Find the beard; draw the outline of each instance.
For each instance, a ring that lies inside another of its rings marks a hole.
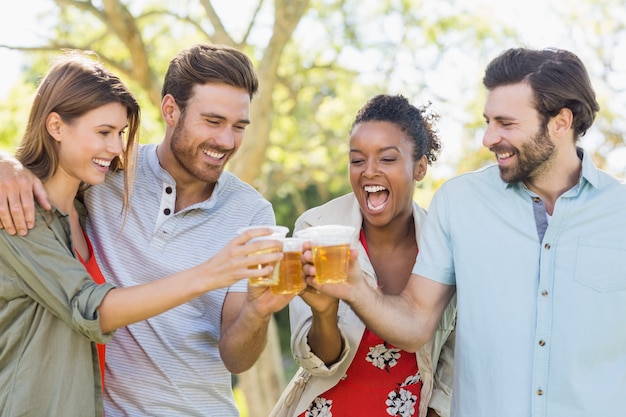
[[[510,166],[499,166],[501,179],[507,183],[523,182],[536,177],[549,170],[552,159],[555,153],[555,146],[544,127],[534,136],[528,142],[523,144],[520,150],[514,147],[496,146],[490,149],[494,153],[507,152],[513,152],[517,157],[517,164]]]
[[[174,157],[177,161],[180,167],[193,177],[200,181],[208,183],[216,183],[223,172],[224,164],[214,165],[207,163],[200,147],[189,145],[190,139],[190,135],[185,126],[185,120],[183,116],[178,122],[173,131],[170,140],[170,149]],[[223,152],[227,154],[226,159],[229,151],[206,147],[219,152]]]

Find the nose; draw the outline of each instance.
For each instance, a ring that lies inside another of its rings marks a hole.
[[[117,136],[115,135],[111,135],[107,147],[107,152],[108,152],[115,155],[121,155],[123,151],[123,139],[122,135]]]
[[[490,148],[500,142],[501,138],[497,131],[496,126],[492,123],[488,123],[483,136],[482,142],[483,146],[489,149]]]
[[[225,127],[216,135],[215,140],[216,145],[223,149],[229,150],[234,148],[235,144],[235,135],[231,127]]]
[[[374,161],[370,159],[367,159],[364,164],[363,169],[363,176],[367,177],[368,178],[375,176],[378,172],[378,164]]]

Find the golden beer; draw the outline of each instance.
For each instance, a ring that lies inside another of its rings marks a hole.
[[[304,289],[304,282],[302,272],[302,265],[301,261],[302,251],[292,251],[290,252],[285,252],[283,258],[279,263],[278,268],[278,284],[272,286],[271,290],[273,294],[298,294]]]
[[[267,286],[274,285],[278,282],[279,276],[278,272],[279,270],[279,264],[273,264],[274,268],[271,274],[266,276],[258,277],[253,277],[249,278],[249,282],[250,286]],[[257,251],[249,255],[265,254],[266,253],[280,252],[280,249],[268,249],[270,250]],[[259,264],[255,266],[249,266],[248,269],[257,270],[263,268],[270,264]]]
[[[342,283],[346,281],[348,273],[350,253],[350,243],[325,246],[312,246],[313,262],[316,273],[316,280],[319,284],[334,283]]]
[[[260,240],[281,240],[288,233],[289,229],[285,226],[273,225],[256,225],[254,226],[249,226],[238,229],[238,233],[242,234],[248,230],[259,228],[267,228],[272,230],[272,234],[254,238],[249,241],[249,243]],[[278,281],[278,264],[273,264],[274,268],[271,274],[263,277],[253,277],[249,278],[249,285],[254,286],[264,286],[275,285]],[[280,252],[281,248],[273,248],[275,249],[270,249],[251,253],[249,256],[276,252]],[[254,266],[249,266],[248,269],[262,269],[269,264],[259,264]]]

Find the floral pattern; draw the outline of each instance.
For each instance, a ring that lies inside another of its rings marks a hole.
[[[403,388],[405,386],[417,384],[421,378],[419,372],[416,375],[407,377],[407,379],[395,390],[389,393],[386,402],[387,408],[386,410],[388,415],[392,416],[409,417],[415,414],[417,402],[417,396],[410,391]]]
[[[316,397],[298,417],[339,417],[352,416],[369,417],[385,415],[397,417],[417,417],[422,383],[415,355],[396,348],[366,329],[353,361],[348,369],[336,385]]]
[[[370,348],[369,349],[369,353],[366,358],[367,361],[372,363],[372,365],[380,369],[383,369],[387,371],[398,363],[398,359],[400,358],[400,349],[394,348],[389,348],[386,342]]]
[[[327,400],[322,397],[317,397],[310,405],[305,414],[305,417],[332,417],[332,411],[331,413],[332,404],[332,400]]]

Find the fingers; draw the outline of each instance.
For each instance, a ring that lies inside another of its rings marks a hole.
[[[38,180],[33,184],[33,193],[38,202],[40,206],[46,210],[51,210],[52,206],[48,200],[47,194],[44,188],[42,183]],[[28,220],[28,215],[26,217]],[[33,216],[34,219],[34,213]]]
[[[13,221],[18,233],[23,236],[26,235],[28,230],[34,226],[35,212],[35,205],[33,196],[33,192],[31,189],[25,190],[23,188],[19,195],[19,199],[10,201],[10,208]]]
[[[241,248],[244,255],[250,256],[258,252],[262,253],[277,252],[282,252],[282,243],[280,240],[270,239],[260,239],[262,240],[257,240],[243,244]]]
[[[284,256],[282,252],[271,252],[267,253],[257,253],[242,257],[241,261],[243,265],[246,269],[250,269],[252,271],[269,270],[271,273],[276,266],[276,265]],[[263,276],[263,274],[259,275],[253,275],[256,276]],[[268,275],[267,273],[264,275]]]
[[[0,228],[4,228],[8,234],[14,235],[16,232],[11,216],[9,206],[8,200],[0,200]]]
[[[317,289],[307,284],[300,294],[301,295],[305,293],[310,293],[318,295],[322,293]]]
[[[296,294],[273,294],[270,286],[252,286],[248,285],[248,296],[247,300],[252,306],[259,316],[263,317],[277,312],[285,308],[296,295]]]
[[[23,236],[26,235],[28,229],[27,226],[22,208],[21,198],[19,193],[11,192],[6,195],[6,199],[0,199],[0,221],[2,222],[2,226],[9,234],[14,235],[16,232]]]
[[[313,259],[313,255],[311,250],[310,243],[306,242],[303,245],[303,252],[301,257],[301,261],[303,265],[308,263],[312,265]]]
[[[250,228],[246,230],[234,239],[233,242],[237,242],[237,244],[244,244],[251,240],[251,239],[272,234],[272,229],[264,227],[259,227],[257,228]]]
[[[7,233],[12,234],[26,235],[28,230],[34,226],[35,216],[35,205],[33,195],[34,192],[43,209],[51,209],[50,203],[48,202],[46,193],[40,180],[33,175],[23,173],[22,175],[14,176],[0,184],[0,228],[6,229]]]

